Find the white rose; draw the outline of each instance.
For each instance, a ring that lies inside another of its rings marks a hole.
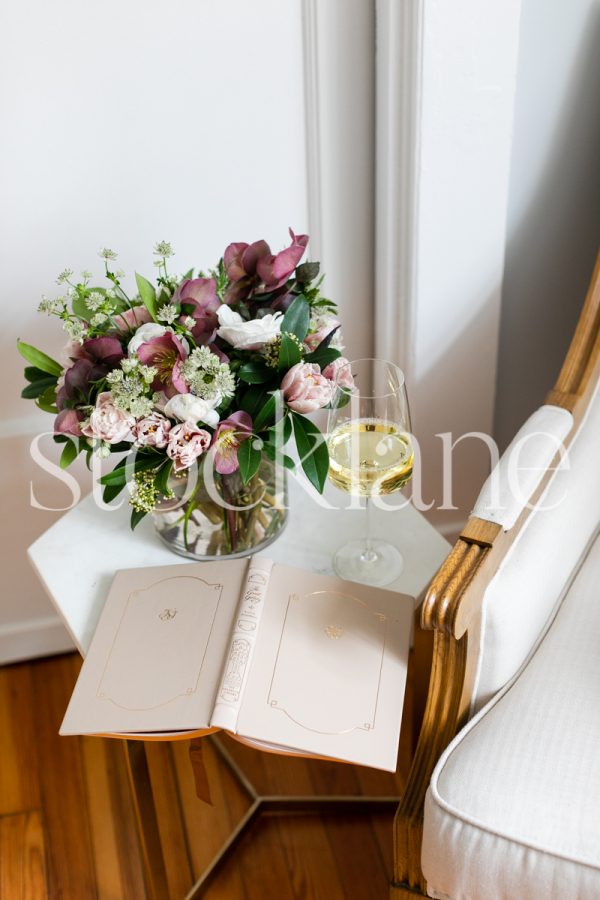
[[[129,356],[134,356],[141,345],[154,338],[160,337],[168,331],[173,332],[173,329],[153,322],[149,322],[141,325],[130,340],[128,344],[128,352]],[[178,337],[186,352],[189,352],[189,342],[184,338]]]
[[[196,396],[190,393],[185,394],[177,394],[170,399],[166,404],[164,408],[164,413],[168,416],[173,417],[183,422],[195,423],[201,421],[213,427],[217,425],[219,421],[219,416],[214,407],[218,405],[222,399],[219,395],[209,401]]]
[[[220,326],[216,334],[226,341],[235,348],[253,350],[259,349],[266,343],[279,335],[281,328],[282,313],[267,314],[261,318],[245,321],[240,314],[234,311],[224,303],[217,310],[217,315]]]

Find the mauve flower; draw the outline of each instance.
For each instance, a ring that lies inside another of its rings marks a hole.
[[[295,235],[290,227],[289,232],[292,239],[292,245],[275,255],[264,255],[259,258],[256,265],[256,270],[261,280],[269,290],[279,287],[285,283],[293,272],[304,254],[309,239],[307,235]]]
[[[188,357],[188,351],[180,339],[172,331],[166,330],[163,334],[146,341],[137,348],[137,356],[142,363],[149,366],[154,366],[157,370],[157,374],[152,384],[152,390],[157,391],[162,390],[168,396],[185,393],[190,390],[183,377],[181,371],[182,362]]]
[[[211,439],[210,432],[198,428],[187,422],[171,428],[166,453],[173,462],[173,467],[176,472],[189,468],[200,455],[209,447]]]
[[[309,239],[307,235],[295,235],[290,227],[289,232],[292,240],[291,246],[274,255],[266,242],[262,240],[249,244],[242,242],[232,243],[226,248],[223,259],[228,278],[231,283],[225,297],[226,303],[232,303],[247,297],[253,289],[263,285],[258,293],[271,292],[285,284],[295,269],[303,255]]]
[[[262,317],[245,321],[240,314],[224,304],[219,307],[217,314],[220,326],[216,334],[236,349],[255,350],[259,349],[266,343],[279,335],[283,316],[281,312],[266,315]]]
[[[328,405],[332,398],[334,385],[321,373],[319,365],[308,363],[297,363],[286,374],[281,383],[281,388],[288,407],[294,411],[302,414],[311,413]]]
[[[107,391],[99,394],[95,406],[88,423],[81,428],[82,433],[87,437],[98,439],[111,444],[115,444],[124,441],[133,441],[132,429],[135,424],[135,419],[128,413],[115,407],[111,393]]]
[[[324,340],[336,329],[340,326],[339,320],[333,317],[331,317],[324,321],[314,333],[307,334],[304,340],[304,344],[310,352],[314,351],[319,345]]]
[[[57,434],[67,434],[79,437],[82,436],[80,424],[84,417],[81,411],[73,409],[64,409],[57,414],[54,424],[54,432]]]
[[[239,467],[237,455],[241,443],[252,436],[252,419],[249,414],[243,411],[237,411],[220,423],[213,438],[214,465],[217,472],[222,475],[234,473]]]
[[[177,302],[193,307],[192,311],[181,315],[179,320],[182,325],[187,315],[191,315],[197,323],[192,329],[192,334],[199,344],[208,344],[213,340],[217,324],[216,311],[221,304],[216,291],[216,281],[212,278],[198,278],[184,280],[177,288],[171,302]]]
[[[165,415],[178,419],[183,422],[194,424],[201,421],[213,427],[219,423],[219,416],[214,407],[218,405],[222,398],[217,396],[210,401],[196,396],[190,393],[180,393],[171,397],[163,408]]]
[[[340,356],[334,360],[324,368],[322,373],[324,377],[331,381],[337,387],[344,388],[350,390],[354,389],[355,385],[349,361],[344,357]]]
[[[232,282],[236,282],[247,276],[255,275],[258,260],[263,257],[271,257],[271,251],[269,245],[262,239],[251,244],[240,242],[230,244],[225,250],[223,259],[228,278]]]
[[[76,360],[69,368],[65,369],[61,376],[61,384],[57,392],[56,405],[60,411],[81,404],[87,404],[90,391],[93,383],[106,375],[111,367],[98,363],[94,363],[89,359],[85,358]]]
[[[103,336],[105,337],[92,338],[83,341],[81,356],[95,362],[100,363],[108,367],[108,370],[117,366],[124,357],[124,353],[120,342],[115,336]]]
[[[164,335],[168,330],[166,325],[162,325],[154,322],[148,322],[141,325],[136,331],[129,341],[127,347],[129,356],[134,356],[141,345],[152,338]]]
[[[161,450],[167,446],[172,423],[165,417],[156,412],[152,412],[150,415],[136,422],[133,428],[133,433],[135,437],[135,442],[137,446],[146,446],[155,447]]]
[[[126,331],[135,329],[144,324],[151,322],[152,318],[145,306],[138,306],[126,310],[114,317],[114,322],[120,330]]]

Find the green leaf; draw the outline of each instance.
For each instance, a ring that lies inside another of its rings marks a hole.
[[[171,473],[173,463],[169,458],[166,463],[160,467],[156,475],[154,483],[157,490],[164,496],[166,496],[168,492],[168,480]]]
[[[49,376],[40,379],[40,380],[32,382],[21,391],[21,397],[25,399],[34,399],[40,396],[49,388],[54,388],[56,384],[56,380],[53,376]]]
[[[263,449],[264,453],[274,462],[277,462],[284,465],[285,468],[292,470],[296,468],[296,464],[294,460],[287,455],[282,453],[278,454],[276,452],[276,448],[273,444],[265,443]]]
[[[299,294],[293,301],[287,310],[283,318],[281,325],[281,333],[285,332],[293,334],[302,342],[306,336],[308,331],[310,318],[310,311],[308,303],[303,294]]]
[[[48,373],[45,372],[38,368],[34,366],[27,366],[24,371],[24,375],[27,381],[34,382],[47,377]]]
[[[244,363],[237,373],[239,378],[246,383],[257,384],[261,384],[266,382],[273,378],[274,374],[274,370],[267,367],[264,363],[256,361]]]
[[[275,441],[277,432],[283,429],[283,435],[282,446],[288,442],[292,434],[292,423],[290,415],[285,415],[282,419],[269,429],[271,436],[271,440]]]
[[[135,275],[138,290],[143,303],[154,320],[156,320],[156,295],[155,290],[152,284],[140,274],[136,272]]]
[[[259,438],[252,436],[241,443],[238,452],[239,471],[243,483],[247,484],[256,473],[260,465],[262,453],[263,443]]]
[[[341,356],[341,354],[339,350],[329,347],[320,348],[320,346],[314,351],[305,357],[305,362],[313,363],[317,363],[322,369]]]
[[[61,365],[53,359],[31,345],[24,342],[19,339],[17,342],[17,348],[20,354],[32,365],[46,373],[57,377],[62,373],[63,369]]]
[[[239,405],[240,409],[248,413],[254,419],[268,399],[268,393],[262,385],[251,385],[246,390],[242,396]]]
[[[253,420],[253,426],[256,432],[260,431],[266,426],[270,424],[274,421],[278,406],[280,403],[280,391],[274,391],[269,395],[267,400],[257,413]]]
[[[184,275],[182,280],[185,281],[193,278],[194,269],[193,267],[187,271]]]
[[[58,410],[56,404],[56,387],[54,384],[52,387],[48,387],[41,396],[40,396],[35,400],[36,406],[46,412],[57,414]]]
[[[326,482],[329,465],[329,456],[326,443],[319,429],[307,418],[297,413],[292,413],[293,425],[295,439],[302,467],[307,477],[320,494],[322,493]]]
[[[106,504],[111,503],[121,492],[125,486],[124,484],[117,484],[113,485],[108,485],[104,486],[103,491],[103,499]]]
[[[318,276],[320,268],[320,262],[305,262],[297,267],[295,273],[298,284],[305,285],[309,284]]]
[[[88,323],[94,314],[87,306],[84,299],[77,293],[73,298],[71,306],[74,314]]]
[[[69,440],[64,446],[60,459],[60,469],[66,469],[75,459],[79,452],[79,446],[77,441]]]
[[[126,470],[127,463],[131,464],[131,460],[127,458],[120,461],[113,470],[100,477],[98,480],[101,485],[114,485],[119,484],[123,487],[126,483],[128,474]]]
[[[134,472],[156,468],[164,461],[164,456],[157,454],[150,456],[141,456],[139,453],[134,460],[129,456],[119,462],[112,471],[107,473],[99,478],[99,483],[103,485],[108,485],[125,484],[133,476]]]
[[[279,356],[279,360],[278,367],[280,371],[286,371],[302,360],[302,354],[300,349],[296,343],[286,334],[282,334]]]
[[[132,531],[136,528],[140,521],[144,518],[147,513],[143,511],[132,509],[130,522],[130,526]]]

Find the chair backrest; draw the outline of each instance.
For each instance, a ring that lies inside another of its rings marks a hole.
[[[539,500],[527,518],[486,589],[483,597],[481,637],[477,667],[472,696],[472,712],[488,701],[520,668],[550,621],[580,557],[600,522],[600,387],[596,385],[592,399],[581,422],[576,426],[564,458],[554,471]],[[526,475],[540,471],[548,465],[558,442],[564,440],[572,429],[572,414],[559,407],[545,406],[534,415],[504,454],[500,464],[500,496],[508,481],[508,466],[520,449],[518,440],[537,429],[537,436],[521,446]],[[497,522],[510,531],[519,515],[514,490],[509,489],[509,498],[499,514],[490,504],[491,483],[487,481],[473,514],[480,518]]]

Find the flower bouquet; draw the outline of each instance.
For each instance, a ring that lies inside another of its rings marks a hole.
[[[275,536],[285,520],[285,502],[276,486],[276,471],[296,465],[282,449],[293,436],[304,473],[320,493],[328,472],[328,450],[322,435],[306,415],[330,404],[342,349],[335,304],[322,296],[318,262],[301,262],[309,239],[290,230],[291,245],[274,255],[266,241],[230,244],[214,269],[194,275],[193,268],[181,277],[170,272],[172,249],[165,241],[155,245],[156,284],[136,273],[137,292],[130,296],[123,285],[124,273],[114,268],[115,252],[102,249],[106,281],[101,287],[92,282],[92,273],[63,271],[56,280],[64,290],[59,298],[43,298],[39,310],[60,319],[69,339],[60,363],[21,340],[17,348],[28,363],[23,397],[34,399],[38,407],[55,415],[54,440],[63,446],[60,463],[64,469],[83,451],[90,466],[90,455],[126,454],[111,471],[99,478],[108,504],[129,484],[132,528],[148,513],[154,513],[159,535],[177,551],[196,557],[251,552]]]

